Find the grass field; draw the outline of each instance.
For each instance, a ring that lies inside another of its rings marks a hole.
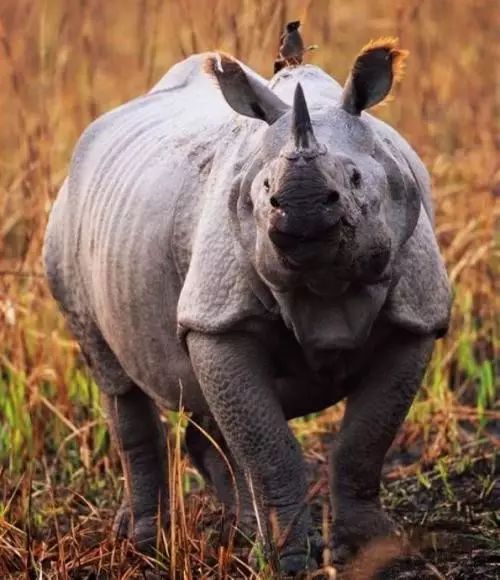
[[[81,131],[97,115],[148,89],[173,63],[193,52],[221,48],[239,57],[265,76],[270,76],[280,31],[287,20],[301,18],[306,41],[321,47],[307,58],[343,81],[358,50],[371,38],[396,34],[410,53],[406,75],[395,91],[395,100],[375,112],[402,132],[423,158],[433,178],[438,237],[453,286],[455,299],[450,333],[439,343],[417,400],[387,459],[383,496],[386,507],[408,533],[409,543],[390,542],[361,555],[351,568],[335,571],[325,550],[325,577],[371,578],[385,566],[384,578],[500,578],[499,510],[500,496],[498,376],[498,271],[499,250],[493,237],[500,208],[499,122],[497,4],[492,0],[397,0],[306,1],[214,0],[201,3],[194,0],[2,0],[0,8],[0,578],[134,578],[149,573],[172,578],[272,578],[273,572],[264,562],[259,576],[247,566],[248,547],[220,547],[221,510],[180,451],[186,417],[170,412],[164,417],[172,426],[169,443],[173,526],[166,542],[169,559],[155,564],[135,554],[127,543],[114,543],[109,529],[123,486],[117,456],[110,447],[97,392],[45,284],[40,255],[44,229],[52,202],[65,175],[72,150]],[[318,524],[327,538],[329,530],[326,472],[326,444],[336,430],[343,410],[338,406],[318,415],[293,422],[313,472],[311,492]]]

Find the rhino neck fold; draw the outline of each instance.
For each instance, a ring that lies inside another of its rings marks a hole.
[[[373,324],[379,313],[387,297],[388,291],[388,283],[375,285],[355,287],[349,287],[347,291],[338,296],[320,296],[303,287],[294,289],[288,292],[272,292],[280,308],[281,315],[287,327],[292,330],[298,342],[309,351],[322,350],[351,349],[359,347],[367,340]]]

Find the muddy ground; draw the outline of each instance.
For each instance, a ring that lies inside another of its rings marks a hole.
[[[391,541],[371,546],[349,566],[341,568],[331,565],[329,549],[325,550],[325,574],[319,577],[347,580],[390,579],[500,579],[500,461],[491,447],[458,458],[452,462],[439,462],[430,469],[415,473],[414,457],[406,455],[400,450],[395,450],[387,457],[382,495],[384,506],[405,532],[407,541]],[[106,468],[103,480],[96,488],[87,481],[79,493],[75,493],[76,480],[71,487],[54,485],[50,492],[54,508],[50,510],[36,482],[32,483],[31,526],[20,519],[0,528],[0,578],[59,578],[97,580],[112,578],[172,578],[168,562],[163,572],[155,565],[147,565],[126,542],[114,542],[110,528],[120,486],[111,469]],[[187,474],[193,474],[193,489],[185,496],[186,536],[177,540],[177,570],[190,570],[191,576],[180,573],[177,578],[220,578],[221,509],[206,489],[196,489],[196,475],[188,468]],[[328,500],[327,464],[323,454],[309,448],[306,457],[311,468],[312,507],[315,520],[324,537],[329,535],[331,517]],[[225,569],[227,578],[241,579],[255,578],[244,564],[248,556],[248,543],[232,552],[241,562],[231,556]],[[20,491],[11,502],[13,510],[20,495]],[[37,514],[45,513],[46,519],[38,522]],[[268,579],[274,576],[264,572],[259,578]]]
[[[429,578],[466,579],[500,579],[500,460],[493,454],[488,457],[460,465],[448,472],[435,470],[427,477],[408,477],[385,483],[383,497],[385,506],[394,519],[402,525],[409,539],[411,555],[383,568],[375,577],[382,579],[425,579]]]

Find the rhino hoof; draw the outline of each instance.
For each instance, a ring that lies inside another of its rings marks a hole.
[[[161,551],[162,541],[161,534],[161,530],[158,525],[158,517],[156,516],[145,516],[134,522],[131,538],[136,549],[140,552],[144,554],[154,555]]]
[[[309,537],[310,552],[312,556],[316,561],[321,562],[323,558],[323,551],[326,546],[326,542],[320,534],[315,531]]]
[[[346,563],[354,557],[356,552],[356,549],[346,544],[334,544],[332,551],[332,559],[335,564],[342,565]]]
[[[231,514],[224,518],[222,526],[221,541],[221,545],[228,546],[231,537],[236,547],[242,548],[247,547],[249,542],[255,537],[255,528],[256,530],[255,518],[243,516],[238,520]]]
[[[312,572],[318,569],[317,561],[313,558],[305,554],[291,554],[287,555],[283,555],[280,559],[280,572],[285,578],[301,576],[307,572]]]
[[[113,525],[113,531],[115,538],[120,540],[129,539],[133,542],[135,548],[140,552],[146,554],[156,554],[158,546],[158,520],[157,516],[145,516],[135,521],[133,527],[129,503],[124,501],[118,510],[115,517]]]
[[[130,535],[130,507],[127,501],[123,501],[115,516],[112,528],[113,532],[115,538],[121,540],[127,539]]]
[[[365,518],[359,517],[356,522],[351,528],[347,523],[334,522],[334,532],[332,545],[333,561],[338,564],[344,564],[350,560],[363,548],[373,541],[393,537],[399,534],[393,521],[382,510],[378,509],[366,514]]]

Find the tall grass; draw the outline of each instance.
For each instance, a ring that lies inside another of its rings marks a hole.
[[[409,426],[423,444],[423,462],[433,463],[444,453],[455,454],[463,444],[471,444],[470,425],[476,430],[473,441],[494,440],[490,427],[500,416],[494,378],[498,375],[498,325],[495,280],[498,273],[498,247],[494,247],[494,228],[499,216],[500,169],[498,163],[498,142],[492,130],[500,115],[495,97],[495,14],[497,6],[488,0],[441,1],[337,0],[294,1],[230,0],[126,0],[107,2],[96,0],[7,0],[0,4],[0,398],[0,520],[23,532],[18,536],[6,526],[20,558],[40,562],[41,555],[31,553],[27,538],[40,520],[59,522],[53,492],[61,484],[68,489],[85,489],[85,496],[95,507],[89,510],[88,521],[98,527],[97,511],[104,486],[115,494],[120,485],[113,474],[118,472],[101,415],[97,389],[88,376],[43,279],[40,252],[49,209],[66,172],[71,152],[79,133],[98,114],[148,89],[173,63],[195,51],[223,49],[239,57],[263,75],[270,76],[280,31],[287,20],[301,18],[306,41],[321,46],[307,58],[343,82],[357,50],[371,38],[396,34],[411,52],[406,77],[396,90],[396,99],[376,113],[399,129],[422,156],[432,174],[437,221],[437,234],[454,288],[455,303],[450,334],[438,346],[421,393],[410,414]],[[295,424],[297,434],[314,454],[319,434],[334,429],[342,413],[337,409]],[[180,529],[184,551],[177,554],[184,569],[189,540],[187,529],[198,528],[203,516],[203,505],[189,505]],[[200,485],[192,469],[184,463],[175,465],[187,485]],[[68,539],[56,547],[74,553],[75,547]],[[204,556],[208,544],[198,544],[197,558]],[[0,576],[7,568],[1,557],[2,545],[0,538]],[[211,554],[217,569],[225,557]],[[57,537],[67,537],[60,528]]]

